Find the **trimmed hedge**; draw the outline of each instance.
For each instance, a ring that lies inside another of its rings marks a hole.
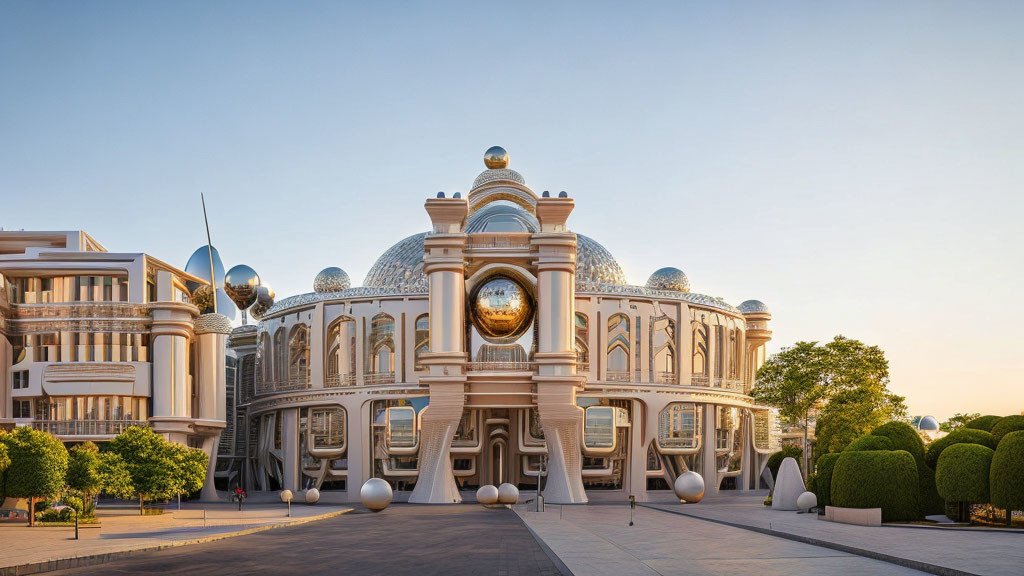
[[[973,444],[985,446],[992,449],[996,447],[996,442],[992,434],[984,431],[976,429],[961,428],[952,432],[941,438],[935,440],[929,444],[925,458],[925,463],[934,469],[936,469],[940,454],[947,448],[956,444]]]
[[[912,426],[904,422],[897,421],[893,421],[878,427],[871,432],[871,435],[888,437],[891,441],[893,445],[893,450],[897,451],[902,450],[911,454],[914,458],[916,462],[924,463],[925,449],[924,444],[917,432]]]
[[[834,467],[840,455],[839,453],[827,453],[820,456],[817,461],[815,493],[817,497],[819,506],[827,506],[832,505],[831,500],[831,490],[834,474]]]
[[[1024,449],[1024,431],[1017,431],[1006,434],[1000,442],[993,456],[990,473],[990,486],[991,504],[998,509],[1009,510],[1024,510]]]
[[[974,419],[967,423],[963,428],[982,430],[991,433],[992,427],[1003,417],[995,415],[985,415]]]
[[[989,447],[977,444],[964,443],[950,446],[943,451],[939,459],[935,475],[938,492],[946,502],[967,503],[988,503],[990,498],[990,472],[994,451]]]
[[[799,447],[791,446],[784,446],[782,449],[772,454],[768,459],[767,466],[771,472],[773,480],[777,479],[778,471],[783,460],[788,457],[794,458],[800,466],[803,452]]]
[[[832,505],[853,508],[881,508],[883,521],[916,520],[919,514],[919,476],[917,463],[910,452],[903,450],[883,451],[844,452],[840,454],[833,471],[831,494]]]
[[[1002,418],[995,423],[991,430],[992,435],[997,445],[1003,437],[1009,433],[1024,430],[1024,415],[1013,415]]]
[[[934,514],[941,514],[945,513],[945,502],[938,492],[936,484],[936,473],[933,469],[922,463],[918,463],[919,483],[919,510],[921,518]]]
[[[894,449],[892,441],[887,436],[877,436],[869,434],[856,439],[843,450],[846,451],[867,451],[886,450],[890,451]]]

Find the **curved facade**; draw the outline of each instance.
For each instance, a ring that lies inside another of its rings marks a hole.
[[[756,488],[766,459],[778,444],[775,413],[755,405],[748,393],[771,333],[765,305],[737,308],[718,298],[691,292],[689,279],[677,269],[664,269],[646,286],[629,286],[615,257],[598,242],[567,227],[575,201],[567,195],[535,194],[521,175],[488,151],[492,166],[478,176],[466,198],[439,196],[425,200],[431,230],[407,237],[385,251],[359,287],[317,291],[280,300],[265,312],[256,328],[236,329],[229,342],[238,358],[238,428],[240,467],[233,472],[250,490],[319,489],[324,497],[356,502],[361,484],[373,476],[388,480],[399,498],[415,502],[458,502],[483,485],[510,482],[524,491],[535,491],[540,477],[547,502],[580,503],[595,499],[669,499],[675,477],[692,469],[704,477],[708,490]]]

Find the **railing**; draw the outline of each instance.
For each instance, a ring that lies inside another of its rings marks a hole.
[[[714,387],[732,390],[742,390],[743,386],[741,379],[735,379],[715,378],[713,383]]]
[[[357,381],[356,374],[352,373],[347,374],[336,374],[327,376],[324,383],[325,388],[346,387],[354,386]]]
[[[276,392],[287,391],[301,390],[310,388],[310,381],[307,375],[303,375],[285,380],[258,380],[256,384],[256,394],[268,394]]]
[[[577,373],[584,373],[589,372],[590,368],[589,362],[576,362],[576,369]]]
[[[674,372],[660,371],[655,371],[655,382],[662,384],[677,384],[678,380],[676,375]]]
[[[488,249],[497,248],[501,249],[518,248],[530,248],[531,244],[529,236],[522,238],[499,236],[491,237],[471,235],[466,245],[466,249]]]
[[[148,318],[151,314],[149,307],[142,304],[95,302],[82,302],[78,303],[32,304],[19,304],[14,306],[13,319],[77,318]]]
[[[363,377],[364,384],[370,385],[373,384],[395,383],[395,371],[388,371],[386,372],[372,372],[364,373],[364,379]]]
[[[703,386],[705,387],[710,386],[710,381],[708,376],[700,374],[695,374],[691,376],[691,386]]]
[[[70,420],[64,421],[60,420],[52,421],[41,420],[31,422],[30,425],[33,429],[47,432],[56,436],[115,436],[134,426],[147,426],[147,421],[127,420]]]
[[[628,371],[608,370],[606,376],[607,381],[622,382],[630,382],[631,380],[632,372]]]
[[[534,367],[535,363],[527,362],[471,362],[466,364],[466,371],[532,371]]]

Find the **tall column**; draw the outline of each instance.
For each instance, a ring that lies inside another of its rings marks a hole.
[[[152,415],[150,422],[154,430],[172,441],[185,444],[193,430],[189,412],[191,404],[188,394],[188,342],[194,335],[193,317],[198,310],[190,304],[168,301],[152,302],[151,348],[152,374]],[[170,278],[163,279],[163,271],[158,276],[158,287],[163,282],[170,285]]]
[[[206,479],[200,498],[205,501],[214,501],[218,500],[214,483],[214,477],[221,433],[226,425],[226,370],[225,359],[227,336],[231,331],[231,323],[227,318],[219,314],[205,314],[196,319],[195,328],[197,341],[196,352],[197,380],[194,384],[197,388],[199,398],[197,419],[195,427],[196,431],[204,434],[203,449],[209,457],[209,461]]]
[[[538,248],[537,274],[538,282],[538,339],[535,359],[538,365],[536,376],[538,413],[548,450],[548,469],[544,492],[547,500],[552,503],[586,503],[587,498],[582,481],[582,456],[579,431],[583,420],[583,410],[576,405],[576,393],[585,381],[585,376],[576,374],[576,356],[574,344],[574,330],[576,235],[566,230],[565,223],[574,206],[572,198],[538,198],[537,212],[542,231],[532,236],[531,243]]]
[[[282,433],[283,473],[283,488],[294,492],[300,490],[299,463],[299,408],[289,408],[280,411]]]
[[[705,485],[705,496],[711,496],[717,495],[719,486],[716,453],[717,442],[716,433],[716,419],[717,415],[716,404],[704,404],[705,408],[703,431],[704,435],[702,461],[702,474]]]
[[[432,219],[433,231],[425,240],[424,269],[429,278],[430,351],[422,355],[421,363],[428,368],[430,374],[419,379],[430,387],[430,402],[421,419],[419,458],[419,473],[416,485],[409,499],[410,503],[459,503],[461,499],[451,465],[450,446],[463,412],[464,404],[466,350],[464,334],[465,326],[465,276],[463,251],[467,237],[462,231],[468,212],[468,205],[465,199],[428,199],[425,207]]]

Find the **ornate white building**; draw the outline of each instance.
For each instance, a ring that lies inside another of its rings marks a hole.
[[[318,488],[324,497],[356,502],[362,482],[381,476],[410,502],[457,502],[481,485],[509,482],[528,492],[536,489],[539,475],[548,502],[577,503],[595,499],[669,498],[675,477],[690,469],[702,475],[709,491],[756,488],[768,455],[778,447],[778,429],[772,411],[756,406],[748,393],[770,337],[770,314],[762,302],[746,301],[737,308],[720,299],[691,292],[689,279],[675,267],[656,271],[645,286],[629,286],[616,259],[594,239],[571,231],[567,221],[576,204],[566,193],[536,195],[519,173],[509,169],[506,151],[495,147],[484,156],[487,169],[476,178],[467,196],[439,194],[425,202],[431,230],[403,239],[383,253],[360,287],[350,287],[348,275],[339,268],[327,268],[314,280],[314,292],[281,300],[264,312],[258,325],[236,329],[229,344],[238,358],[237,409],[229,419],[234,446],[220,464],[220,474],[253,490]]]
[[[110,253],[83,231],[51,232],[0,231],[0,383],[0,424],[29,426],[52,433],[67,443],[109,440],[131,425],[148,425],[172,441],[204,449],[216,463],[218,440],[225,425],[226,339],[231,330],[230,320],[219,314],[202,314],[190,301],[189,285],[206,281],[142,253]],[[215,498],[211,474],[202,496]]]

